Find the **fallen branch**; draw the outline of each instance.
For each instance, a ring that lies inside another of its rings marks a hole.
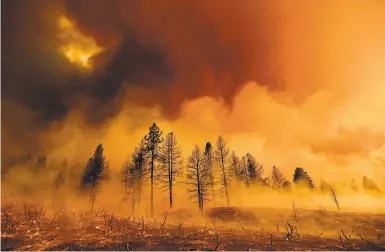
[[[370,240],[367,238],[362,237],[359,233],[355,234],[359,237],[364,241],[371,245],[374,250],[376,247],[374,243]]]
[[[344,231],[341,229],[341,232],[347,241],[350,243],[350,242],[349,238],[345,235]]]

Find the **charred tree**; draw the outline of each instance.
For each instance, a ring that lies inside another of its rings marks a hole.
[[[160,129],[156,124],[157,123],[153,123],[153,124],[149,129],[149,133],[145,137],[145,143],[146,149],[149,154],[150,164],[150,174],[151,192],[150,196],[151,206],[151,217],[153,217],[154,213],[154,173],[155,165],[159,160],[159,153],[160,145],[163,141],[162,135],[162,131]]]
[[[163,185],[168,191],[169,197],[169,205],[171,209],[173,206],[173,189],[176,182],[176,178],[180,175],[181,171],[181,166],[183,162],[182,160],[181,153],[177,140],[173,132],[167,134],[165,141],[161,148],[160,153],[161,172],[160,173],[160,181]]]
[[[104,155],[104,150],[102,144],[99,144],[96,149],[93,156],[88,160],[84,173],[83,178],[83,186],[91,187],[90,203],[91,207],[91,211],[93,212],[94,206],[100,185],[103,180],[107,179],[107,174],[108,166],[106,163],[106,159]]]
[[[229,150],[222,136],[219,136],[217,142],[217,148],[215,153],[216,155],[217,161],[221,170],[221,191],[224,192],[226,199],[227,206],[231,205],[230,204],[229,194],[228,190],[229,190],[230,179],[229,175],[228,162]]]
[[[188,192],[191,198],[195,199],[198,204],[200,210],[203,211],[204,203],[208,198],[209,194],[208,192],[210,183],[209,177],[209,173],[205,166],[203,165],[204,157],[199,147],[195,146],[194,150],[192,151],[192,155],[189,157],[187,167],[187,183],[189,187]]]
[[[282,188],[284,183],[286,180],[282,174],[276,166],[273,166],[271,174],[271,178],[272,184],[273,189],[278,189]]]
[[[302,168],[299,167],[295,169],[294,175],[293,182],[298,185],[302,185],[311,189],[314,188],[313,180],[311,178],[306,171]]]
[[[60,188],[64,185],[65,181],[65,175],[63,171],[63,169],[60,169],[55,177],[54,184],[54,189],[53,202],[53,206],[55,206],[55,205],[57,194]]]
[[[236,156],[235,152],[232,152],[231,155],[231,170],[232,176],[233,178],[234,176],[237,187],[239,187],[239,185],[241,178],[242,171],[241,166],[241,161],[238,156]]]
[[[264,184],[265,181],[264,180],[262,177],[264,170],[263,166],[257,162],[253,156],[249,153],[246,155],[247,171],[249,179],[249,182],[255,183]]]
[[[127,201],[129,197],[130,193],[131,195],[131,199],[132,213],[134,216],[135,212],[135,207],[138,197],[138,184],[141,183],[141,179],[139,175],[139,170],[131,163],[127,161],[123,167],[120,174],[120,180],[124,186],[125,194],[123,201]]]
[[[140,203],[142,192],[142,188],[144,179],[148,176],[148,171],[146,168],[146,163],[147,165],[149,159],[148,156],[144,139],[142,139],[138,146],[134,148],[134,150],[132,154],[132,158],[131,162],[136,175],[136,180],[135,184],[136,188],[135,190],[138,202]]]
[[[249,188],[250,184],[249,178],[248,167],[247,160],[245,156],[243,156],[241,162],[242,169],[241,170],[241,175],[244,182],[247,188]]]
[[[205,147],[204,158],[204,162],[205,170],[207,170],[209,178],[209,185],[211,189],[211,194],[214,205],[216,204],[216,202],[215,195],[216,197],[215,189],[214,172],[213,167],[214,169],[214,163],[215,157],[214,159],[214,154],[212,146],[210,142],[207,142]]]

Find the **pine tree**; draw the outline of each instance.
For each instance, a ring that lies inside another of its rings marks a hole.
[[[190,198],[196,199],[200,210],[203,211],[204,203],[208,198],[209,193],[208,192],[210,183],[209,176],[209,172],[203,164],[204,157],[198,146],[195,146],[194,150],[192,151],[192,155],[189,157],[187,167],[187,177],[188,193],[190,194]]]
[[[134,166],[130,165],[128,161],[126,161],[120,173],[120,180],[124,186],[124,198],[127,198],[129,189],[131,182],[130,178],[131,172],[131,171],[133,167]]]
[[[299,167],[295,169],[294,177],[293,181],[295,184],[304,185],[309,188],[314,188],[314,186],[313,182],[311,178],[306,171],[302,168]]]
[[[153,124],[149,129],[149,133],[145,137],[145,143],[146,149],[150,156],[150,172],[151,190],[151,194],[150,198],[151,202],[151,215],[153,218],[154,212],[154,171],[156,162],[159,161],[159,153],[160,145],[163,141],[162,135],[162,131],[159,128],[154,122]]]
[[[53,201],[53,205],[55,205],[56,197],[58,192],[61,186],[62,187],[64,185],[65,181],[65,177],[64,173],[62,169],[60,169],[57,174],[54,181],[54,192]]]
[[[205,170],[207,170],[209,178],[209,185],[211,189],[211,194],[214,205],[216,204],[215,193],[214,171],[213,169],[214,167],[214,155],[211,143],[209,142],[207,142],[205,146],[204,159],[203,165],[205,166]]]
[[[146,139],[142,139],[137,147],[135,147],[133,152],[132,155],[132,160],[131,160],[133,168],[135,171],[136,177],[137,175],[135,186],[136,184],[136,193],[139,204],[140,202],[142,191],[142,187],[144,179],[148,176],[148,170],[146,169],[146,165],[148,161],[148,154],[146,149],[145,140]]]
[[[181,156],[181,152],[175,135],[174,136],[173,132],[167,134],[165,141],[161,148],[160,155],[161,171],[160,176],[160,180],[167,189],[169,193],[169,203],[171,209],[173,206],[173,190],[174,186],[177,176],[179,176],[181,172],[181,166],[183,162]]]
[[[271,174],[272,183],[272,187],[277,189],[282,187],[284,183],[286,180],[282,174],[277,167],[273,166]]]
[[[255,159],[249,152],[246,156],[247,170],[249,181],[258,183],[263,184],[264,180],[263,181],[262,175],[264,171],[263,165],[259,164]]]
[[[102,144],[99,144],[96,149],[93,156],[88,160],[84,173],[83,178],[83,186],[91,185],[91,195],[90,197],[91,211],[93,211],[96,198],[98,192],[97,191],[100,185],[101,181],[107,179],[107,174],[108,166],[106,163],[106,159],[104,155],[104,150]]]
[[[231,165],[232,175],[235,179],[237,187],[239,187],[239,182],[241,179],[241,173],[242,175],[241,168],[241,161],[238,156],[237,157],[234,151],[231,154]]]
[[[249,176],[247,160],[245,156],[243,156],[241,162],[241,167],[242,165],[241,172],[241,176],[247,188],[249,188],[250,184],[250,180]]]
[[[120,180],[124,186],[125,194],[123,201],[126,201],[130,193],[132,197],[131,205],[132,207],[132,212],[133,216],[135,213],[135,204],[137,200],[138,196],[138,183],[140,183],[139,170],[133,164],[126,161],[125,164],[122,169],[120,175]]]
[[[225,193],[226,201],[228,207],[230,205],[229,192],[228,193],[230,181],[229,175],[228,162],[229,150],[222,136],[219,136],[217,142],[217,148],[215,153],[216,155],[217,161],[221,170],[221,191]]]
[[[368,191],[378,192],[382,192],[381,191],[376,184],[372,179],[368,178],[365,176],[363,176],[363,181],[362,179],[363,187],[364,189]]]

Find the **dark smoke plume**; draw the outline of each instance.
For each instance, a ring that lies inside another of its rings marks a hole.
[[[2,2],[2,86],[3,154],[24,151],[39,150],[39,134],[54,122],[59,122],[74,109],[81,110],[88,123],[93,125],[100,124],[117,113],[122,103],[129,102],[144,106],[160,105],[166,117],[175,118],[183,101],[203,96],[222,97],[229,105],[233,96],[245,81],[253,80],[274,87],[279,85],[276,64],[272,55],[277,42],[274,26],[274,6],[265,4],[265,1],[226,1],[179,1],[74,0],[62,1],[40,0],[10,0]],[[105,51],[93,58],[94,68],[91,73],[85,74],[65,59],[58,50],[57,27],[58,18],[63,14],[73,21],[84,34],[92,36]],[[139,96],[134,93],[137,89],[146,90]]]

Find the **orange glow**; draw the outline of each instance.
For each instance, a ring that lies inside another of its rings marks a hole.
[[[63,16],[59,20],[58,24],[60,32],[59,33],[59,37],[62,43],[60,47],[60,50],[70,62],[78,65],[85,68],[92,68],[91,57],[101,52],[103,49],[97,45],[93,38],[83,35],[74,25],[70,20]]]

